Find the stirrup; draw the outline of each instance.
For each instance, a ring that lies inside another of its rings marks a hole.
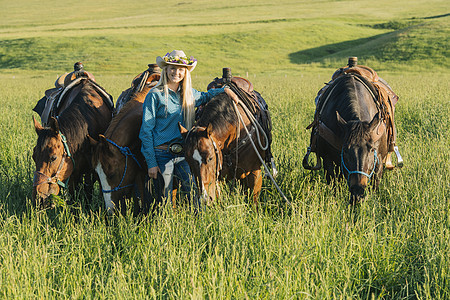
[[[403,161],[402,156],[401,156],[399,151],[398,146],[394,146],[394,152],[397,158],[397,166],[398,168],[402,168],[403,166]]]
[[[317,152],[313,152],[316,154],[317,162],[315,166],[313,166],[309,165],[309,155],[311,154],[312,150],[310,146],[308,147],[307,148],[307,152],[304,157],[302,163],[303,167],[308,170],[320,170],[322,166],[322,163],[320,158],[317,154]]]
[[[271,158],[271,164],[272,172],[272,176],[275,178],[276,177],[278,173],[274,160],[274,158]]]
[[[278,173],[274,160],[273,156],[270,161],[270,167],[272,170],[272,177],[275,178],[278,174]],[[266,178],[270,178],[269,174],[269,170],[265,170],[265,174],[264,177]]]

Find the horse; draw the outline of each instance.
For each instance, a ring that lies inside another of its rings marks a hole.
[[[184,148],[185,156],[196,181],[202,199],[206,204],[211,205],[219,194],[216,182],[223,179],[229,180],[238,179],[244,188],[246,193],[250,192],[253,196],[253,201],[256,206],[262,186],[262,172],[261,167],[262,161],[266,156],[269,140],[266,134],[256,119],[253,113],[259,113],[261,109],[256,99],[258,93],[252,89],[251,83],[243,78],[231,76],[231,80],[216,80],[208,88],[228,85],[239,97],[238,104],[225,93],[221,93],[209,101],[202,109],[201,115],[193,128],[188,131],[179,123],[179,127],[185,142]]]
[[[92,158],[92,164],[99,177],[102,187],[102,191],[107,211],[112,213],[118,208],[123,214],[126,210],[125,198],[132,198],[135,186],[143,200],[145,178],[147,173],[147,169],[144,157],[140,152],[141,146],[141,141],[139,138],[139,133],[142,121],[143,109],[143,103],[148,92],[157,83],[160,78],[160,70],[154,65],[149,65],[149,69],[140,74],[133,79],[131,87],[123,92],[117,102],[120,100],[119,110],[114,116],[104,135],[99,135],[98,140],[91,139],[91,142],[94,147],[94,152]],[[139,206],[138,197],[134,197],[134,215],[138,214],[140,210],[148,210],[148,203],[143,203]]]
[[[105,131],[112,118],[113,106],[112,98],[105,90],[92,80],[90,76],[85,76],[85,72],[80,67],[74,76],[73,81],[67,81],[68,84],[61,88],[59,95],[56,99],[60,106],[49,108],[50,114],[47,121],[43,123],[44,127],[33,117],[35,130],[38,136],[36,145],[33,150],[33,158],[35,165],[33,184],[33,200],[37,207],[48,208],[53,206],[50,195],[59,195],[61,188],[69,187],[69,193],[73,195],[77,184],[81,183],[84,176],[87,195],[91,201],[94,181],[91,163],[91,149],[88,136],[97,136]]]
[[[344,72],[330,82],[319,98],[314,122],[307,128],[314,127],[311,137],[311,146],[304,158],[303,165],[306,169],[320,169],[323,161],[323,167],[328,185],[337,176],[346,178],[350,194],[349,205],[356,204],[362,200],[366,189],[371,181],[374,188],[378,188],[383,172],[383,166],[386,162],[390,138],[389,129],[391,120],[388,115],[384,100],[380,99],[382,94],[376,84],[366,76],[361,75],[356,66],[351,66],[349,71]],[[313,167],[309,165],[308,158],[311,151],[317,154],[317,165]]]

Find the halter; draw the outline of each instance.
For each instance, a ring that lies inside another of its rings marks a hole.
[[[342,147],[341,154],[341,169],[343,174],[344,174],[344,170],[348,173],[347,178],[347,182],[349,182],[350,175],[353,174],[360,174],[365,176],[368,177],[369,181],[374,173],[376,167],[379,161],[378,162],[377,152],[375,148],[374,151],[374,164],[372,170],[370,174],[364,173],[366,172],[355,170],[357,171],[350,171],[345,165],[343,157],[343,149]]]
[[[118,148],[121,153],[126,156],[125,167],[124,172],[120,182],[117,187],[114,188],[109,190],[102,189],[103,194],[104,193],[110,193],[129,187],[134,186],[134,184],[130,184],[125,186],[121,186],[125,177],[127,170],[128,160],[128,156],[131,156],[135,162],[136,162],[140,169],[142,169],[142,168],[134,154],[131,151],[128,147],[122,147],[118,145],[113,141],[107,138],[106,137],[106,141]]]
[[[70,175],[63,183],[58,177],[59,174],[62,169],[65,160],[65,156],[71,159],[74,167],[75,167],[75,162],[70,152],[68,145],[67,140],[64,134],[63,134],[59,131],[59,135],[61,139],[64,149],[64,153],[55,175],[51,177],[39,171],[35,171],[35,174],[46,177],[46,180],[44,180],[32,185],[36,187],[42,184],[49,183],[57,184],[58,185],[63,188],[67,188],[67,184],[70,178]]]

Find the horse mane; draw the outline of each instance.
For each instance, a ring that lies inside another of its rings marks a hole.
[[[112,119],[105,133],[105,136],[109,136],[115,131],[117,126],[121,123],[124,118],[124,116],[127,116],[130,112],[131,111],[133,112],[137,104],[138,105],[143,105],[141,101],[136,100],[134,96],[120,109],[120,110]]]
[[[346,143],[350,145],[357,144],[358,144],[362,141],[368,141],[370,138],[370,133],[368,130],[369,126],[369,122],[359,121],[353,120],[348,123],[348,128],[347,135],[348,135],[345,139]]]
[[[198,126],[207,127],[210,123],[214,131],[218,133],[218,135],[224,134],[229,124],[233,125],[240,124],[234,108],[233,101],[229,96],[223,93],[217,95],[205,105],[204,110],[201,116],[196,125]]]
[[[364,85],[358,80],[354,78],[357,77],[364,81],[366,85],[370,90],[374,88],[373,85],[361,76],[354,74],[344,74],[337,78],[327,90],[321,98],[326,99],[330,93],[334,93],[330,99],[335,101],[334,106],[347,121],[354,120],[361,120],[361,113],[363,109],[361,99],[361,95],[358,95],[356,85]],[[374,91],[372,90],[372,94]]]
[[[70,151],[74,153],[81,148],[83,143],[85,142],[87,135],[96,136],[101,132],[89,132],[89,128],[95,128],[91,126],[91,124],[97,124],[96,128],[101,128],[102,124],[109,123],[103,119],[102,115],[98,109],[86,103],[85,99],[89,96],[97,97],[99,96],[103,98],[102,95],[97,92],[93,84],[90,80],[87,79],[82,81],[83,86],[80,92],[71,103],[57,118],[60,131],[64,134],[69,142],[68,144]]]

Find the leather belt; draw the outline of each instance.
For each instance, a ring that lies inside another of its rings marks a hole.
[[[168,151],[173,154],[176,155],[183,155],[184,153],[183,145],[180,143],[179,143],[176,142],[169,145],[165,144],[160,145],[155,147],[155,149],[166,151]]]
[[[170,145],[164,144],[160,145],[153,148],[160,150],[163,150],[167,151],[169,146]]]

